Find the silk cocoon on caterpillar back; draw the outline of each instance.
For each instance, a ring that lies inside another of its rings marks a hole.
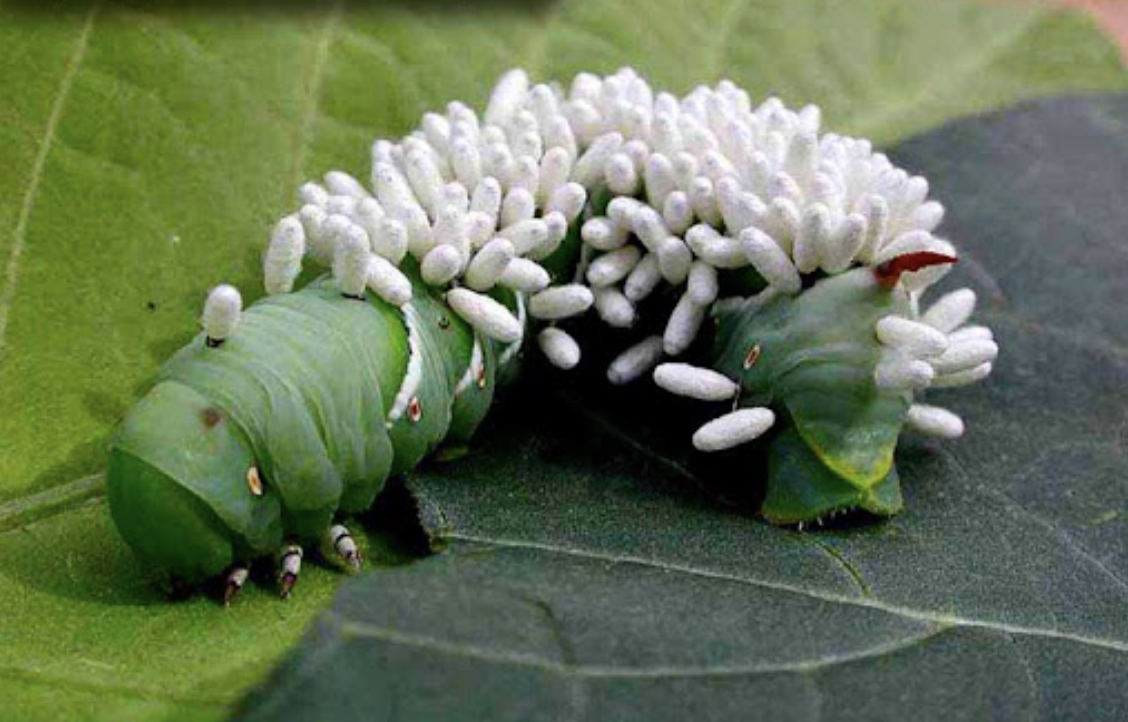
[[[215,288],[204,308],[204,333],[165,365],[154,388],[130,413],[112,443],[108,483],[112,514],[123,536],[151,566],[186,584],[226,574],[227,599],[244,584],[252,560],[276,557],[285,596],[297,579],[304,548],[321,541],[356,566],[360,556],[341,520],[368,507],[388,477],[408,470],[441,445],[463,446],[489,408],[496,378],[511,376],[536,323],[537,346],[551,363],[566,370],[582,363],[581,344],[565,326],[590,310],[629,340],[606,374],[617,385],[649,377],[669,392],[732,405],[732,410],[697,430],[692,443],[706,453],[761,439],[772,457],[763,514],[774,523],[801,523],[853,508],[891,515],[902,503],[891,454],[904,424],[938,436],[959,437],[964,424],[951,412],[913,402],[926,387],[968,384],[987,376],[997,350],[988,329],[964,326],[975,302],[971,291],[956,291],[920,314],[920,295],[955,262],[955,248],[931,234],[944,214],[923,181],[896,168],[865,141],[818,133],[819,113],[812,105],[794,113],[773,98],[754,108],[747,94],[728,81],[675,99],[626,69],[606,78],[580,73],[567,92],[514,71],[501,78],[482,117],[460,102],[424,117],[421,128],[398,142],[374,143],[370,184],[336,170],[300,189],[301,208],[277,224],[264,257],[265,298],[244,311],[236,289]],[[333,271],[298,291],[292,290],[306,259]],[[662,335],[632,338],[649,321],[676,298]]]

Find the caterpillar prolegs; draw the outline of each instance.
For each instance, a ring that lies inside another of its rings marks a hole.
[[[341,518],[367,509],[388,478],[412,468],[441,445],[464,445],[491,405],[496,381],[513,372],[521,351],[535,345],[553,365],[567,370],[582,363],[580,342],[569,332],[568,321],[591,311],[624,340],[606,375],[616,385],[647,378],[671,393],[732,407],[697,430],[691,442],[704,453],[761,440],[769,455],[765,519],[796,525],[855,508],[889,516],[902,506],[892,451],[904,426],[949,439],[963,434],[963,421],[947,410],[914,402],[923,390],[975,383],[989,374],[998,349],[988,328],[966,325],[976,301],[970,289],[948,293],[922,312],[921,295],[957,260],[954,246],[932,234],[944,215],[922,178],[910,176],[863,140],[819,132],[820,114],[814,105],[792,112],[774,97],[754,107],[746,93],[728,81],[678,97],[654,90],[632,70],[624,69],[606,78],[580,73],[567,88],[531,82],[522,70],[503,75],[481,117],[462,102],[425,116],[419,129],[397,142],[375,142],[370,183],[337,171],[300,188],[301,208],[277,224],[264,256],[265,298],[243,311],[240,293],[226,285],[213,290],[204,309],[204,332],[163,367],[151,392],[129,413],[111,444],[108,485],[112,516],[125,539],[150,566],[185,584],[226,576],[228,598],[244,584],[251,561],[274,556],[285,596],[297,579],[304,548],[322,540],[354,566],[361,560]],[[305,258],[332,271],[294,292]]]

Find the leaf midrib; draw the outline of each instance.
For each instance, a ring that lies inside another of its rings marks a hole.
[[[820,601],[870,609],[924,624],[955,628],[976,628],[1011,635],[1056,639],[1121,652],[1128,653],[1128,641],[1110,640],[1056,630],[934,613],[891,604],[872,597],[851,597],[820,590],[806,588],[784,582],[749,578],[727,573],[629,555],[612,554],[525,540],[450,532],[440,534],[446,540],[563,555],[585,560],[613,564],[629,564],[706,579],[731,582],[748,586],[795,594]]]

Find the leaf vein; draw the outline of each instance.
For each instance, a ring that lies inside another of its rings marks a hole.
[[[876,598],[854,597],[801,587],[783,582],[743,577],[730,573],[696,568],[688,565],[665,562],[628,555],[619,555],[566,547],[539,542],[455,533],[444,533],[445,539],[512,548],[534,550],[617,564],[631,564],[709,579],[719,580],[795,594],[826,602],[872,609],[921,623],[983,629],[1001,633],[1061,640],[1115,651],[1128,653],[1128,640],[1104,639],[1075,633],[937,613],[890,604]]]
[[[20,527],[28,523],[57,513],[61,513],[104,493],[104,474],[98,473],[22,498],[18,498],[6,503],[0,504],[0,533]]]
[[[530,653],[499,651],[407,632],[384,626],[354,621],[331,613],[332,620],[344,635],[415,647],[453,656],[467,657],[490,663],[536,668],[544,671],[588,679],[722,677],[788,673],[812,673],[826,668],[887,656],[927,641],[952,628],[945,624],[930,624],[919,633],[851,653],[832,655],[813,660],[774,663],[695,666],[673,666],[635,667],[558,662]]]
[[[301,114],[294,135],[294,146],[293,163],[288,185],[283,191],[286,198],[297,189],[303,178],[305,162],[311,140],[312,129],[316,118],[330,49],[343,13],[342,2],[338,1],[331,6],[325,16],[325,20],[315,39],[314,53],[309,76],[305,85],[305,92],[302,102]]]
[[[47,159],[54,142],[57,129],[74,80],[80,69],[86,54],[89,38],[100,4],[96,2],[91,6],[80,31],[66,68],[60,81],[55,100],[50,111],[39,148],[34,160],[27,188],[16,223],[5,275],[5,283],[0,299],[0,370],[2,368],[7,326],[18,283],[20,263],[26,244],[27,228],[36,203]]]
[[[950,459],[962,478],[965,484],[972,492],[993,498],[1044,529],[1060,540],[1064,546],[1093,567],[1120,589],[1128,593],[1128,581],[1117,574],[1102,561],[1082,546],[1066,531],[1041,515],[1031,511],[1003,491],[980,484],[978,485],[971,483],[969,473],[958,456],[948,448],[940,447],[941,452]]]
[[[839,550],[832,546],[813,537],[809,537],[808,541],[832,559],[835,564],[841,567],[858,589],[861,595],[866,598],[873,598],[872,590],[861,571]]]

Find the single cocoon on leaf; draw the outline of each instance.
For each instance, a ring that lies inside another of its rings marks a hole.
[[[569,333],[557,328],[549,327],[542,330],[538,336],[538,345],[548,360],[555,366],[566,371],[573,368],[578,364],[581,357],[581,351],[577,343]]]
[[[944,439],[956,439],[963,435],[965,428],[963,420],[958,416],[950,411],[939,407],[921,404],[914,404],[909,407],[906,419],[908,426],[926,435]]]

